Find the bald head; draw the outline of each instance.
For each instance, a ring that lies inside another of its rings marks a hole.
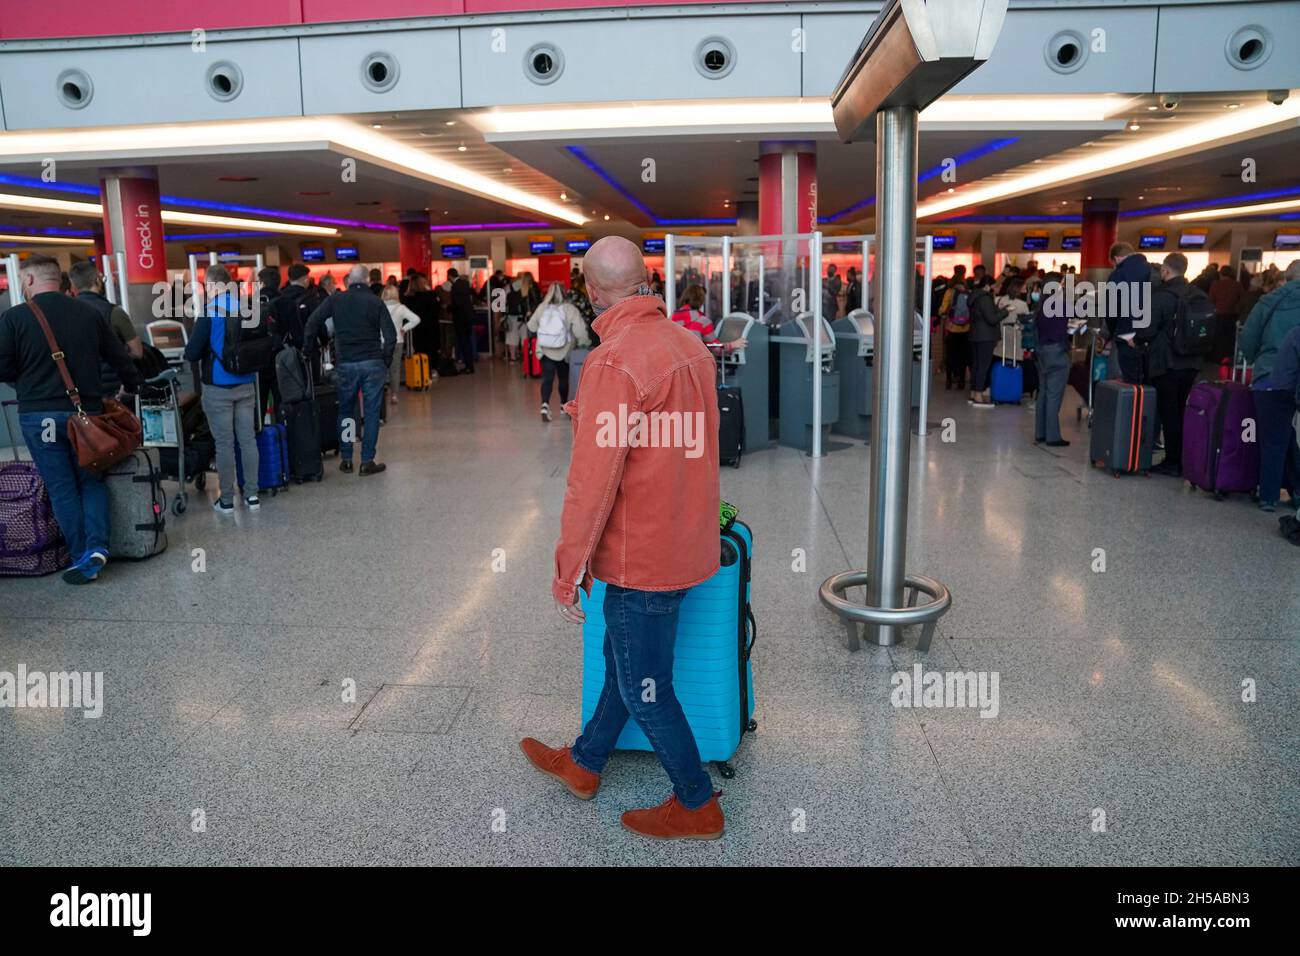
[[[583,270],[588,290],[588,295],[593,304],[602,308],[612,307],[623,299],[635,294],[638,288],[647,281],[647,270],[639,248],[625,237],[609,236],[596,241],[586,253],[583,262]]]

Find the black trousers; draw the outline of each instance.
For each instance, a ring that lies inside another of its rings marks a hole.
[[[1170,369],[1150,381],[1156,392],[1158,414],[1163,430],[1167,463],[1181,467],[1182,460],[1184,411],[1192,388],[1197,378],[1197,369]]]
[[[965,386],[969,366],[971,361],[968,340],[969,333],[957,333],[945,332],[944,337],[945,367],[947,384],[961,388]]]
[[[568,402],[569,388],[569,366],[567,360],[557,361],[544,356],[541,357],[542,373],[540,389],[542,403],[549,403],[553,380],[558,376],[559,395],[561,404]]]
[[[468,370],[473,370],[475,362],[475,356],[472,338],[473,334],[473,327],[470,321],[458,319],[453,323],[458,357]]]

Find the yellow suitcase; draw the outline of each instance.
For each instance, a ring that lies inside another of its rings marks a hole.
[[[414,353],[404,358],[404,375],[406,388],[414,390],[427,390],[431,384],[430,368],[428,355],[424,353]]]

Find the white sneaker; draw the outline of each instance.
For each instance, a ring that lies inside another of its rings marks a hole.
[[[260,500],[258,496],[250,496],[245,498],[245,503],[249,511],[257,512],[260,508]]]
[[[552,419],[550,409],[548,403],[542,403],[540,411],[543,421],[550,422]]]

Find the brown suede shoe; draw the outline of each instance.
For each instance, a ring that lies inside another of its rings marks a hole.
[[[572,759],[569,747],[559,748],[550,748],[533,738],[525,738],[520,743],[520,748],[528,759],[536,768],[560,781],[576,797],[583,800],[591,800],[596,794],[600,785],[600,775],[589,771],[576,764]]]
[[[625,828],[641,835],[655,839],[681,839],[714,840],[723,836],[725,823],[724,818],[718,799],[722,791],[716,791],[709,801],[697,810],[689,810],[682,806],[674,794],[658,807],[626,811],[622,816],[622,823]]]

